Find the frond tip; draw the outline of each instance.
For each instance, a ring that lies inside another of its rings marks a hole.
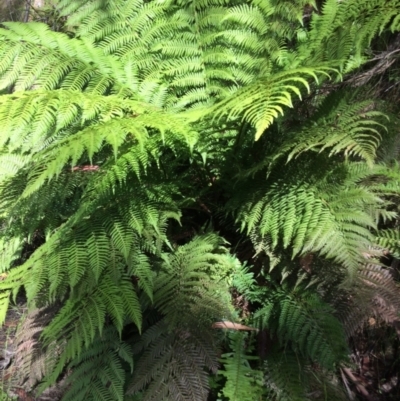
[[[264,132],[280,114],[283,115],[284,111],[283,107],[293,107],[292,99],[294,95],[301,99],[301,90],[306,89],[309,93],[310,89],[308,78],[313,78],[318,83],[318,75],[329,76],[329,72],[337,72],[331,68],[321,67],[315,68],[300,68],[276,74],[263,78],[259,78],[258,82],[240,89],[231,96],[211,108],[216,117],[227,114],[229,119],[242,116],[244,120],[252,124],[256,128],[255,140],[258,140]]]

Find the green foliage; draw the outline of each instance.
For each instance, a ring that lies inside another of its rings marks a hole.
[[[345,399],[335,371],[348,361],[345,334],[355,331],[348,323],[355,314],[363,320],[371,309],[395,326],[398,292],[392,277],[370,264],[388,252],[399,255],[398,210],[400,173],[398,162],[384,156],[384,147],[396,140],[396,106],[385,101],[386,90],[377,91],[395,60],[400,8],[400,0],[325,0],[321,2],[264,0],[111,0],[60,0],[54,15],[60,15],[55,24],[6,22],[0,26],[0,274],[0,322],[4,322],[11,301],[24,295],[30,308],[46,312],[29,315],[23,345],[34,339],[32,358],[23,353],[23,373],[32,370],[28,391],[60,385],[64,400],[77,400],[206,401],[210,393],[225,400],[257,400],[264,396],[274,400]],[[356,311],[350,299],[365,298],[365,307]],[[228,321],[233,332],[223,336],[220,321]],[[210,390],[210,375],[216,375],[215,384]],[[360,87],[355,91],[345,83]]]
[[[347,359],[347,348],[342,326],[333,314],[334,310],[319,298],[317,294],[312,293],[300,287],[291,292],[279,290],[275,291],[272,298],[256,313],[255,317],[259,322],[261,329],[266,328],[276,335],[282,345],[287,344],[294,352],[299,353],[305,358],[309,358],[328,370],[332,370],[339,364]]]
[[[204,367],[213,372],[217,371],[217,356],[211,326],[213,321],[221,316],[229,314],[227,290],[224,278],[232,264],[232,258],[227,255],[223,239],[214,234],[208,234],[194,239],[186,245],[180,247],[170,254],[164,256],[160,272],[154,281],[154,307],[165,317],[146,330],[136,351],[141,356],[138,360],[129,393],[134,393],[144,389],[143,400],[157,400],[177,396],[183,400],[206,400],[208,392],[208,377]]]
[[[206,369],[216,372],[217,366],[217,357],[210,329],[200,325],[190,328],[170,330],[164,321],[160,321],[159,324],[154,325],[144,333],[138,352],[144,351],[137,362],[131,384],[128,389],[128,393],[136,393],[143,389],[141,400],[153,400],[168,399],[172,396],[182,400],[207,400],[208,392],[208,375]]]
[[[393,214],[387,213],[380,209],[385,200],[378,196],[377,189],[374,184],[367,185],[367,178],[374,175],[374,169],[360,171],[359,163],[330,163],[324,166],[321,162],[326,163],[319,157],[311,162],[303,159],[297,163],[292,162],[285,166],[286,171],[279,179],[276,172],[272,173],[265,180],[255,179],[245,181],[241,189],[234,197],[229,206],[237,215],[237,220],[241,222],[242,231],[245,227],[249,233],[255,230],[263,238],[269,238],[272,250],[278,246],[290,249],[293,257],[299,254],[306,254],[310,252],[316,252],[341,264],[349,269],[350,273],[354,273],[358,267],[365,259],[363,255],[374,242],[374,238],[370,228],[376,228],[376,221],[382,217],[392,218]],[[284,167],[280,162],[273,171],[280,170]],[[303,170],[297,170],[300,164]]]
[[[187,244],[178,248],[175,252],[170,254],[164,261],[163,268],[154,281],[154,306],[165,315],[167,321],[172,327],[183,326],[187,323],[200,324],[208,323],[210,326],[214,320],[221,316],[228,314],[229,297],[227,297],[227,286],[222,278],[229,273],[232,261],[226,254],[222,239],[214,234],[195,238]]]
[[[270,389],[270,398],[282,401],[292,401],[331,400],[348,400],[347,396],[341,387],[337,382],[335,383],[331,375],[322,369],[314,369],[299,355],[290,350],[279,348],[273,348],[270,352],[266,365],[267,375],[267,384]],[[315,391],[316,388],[320,389]]]
[[[322,152],[327,149],[331,149],[329,155],[343,154],[347,157],[352,156],[357,156],[367,161],[369,165],[373,165],[376,153],[381,137],[381,132],[386,128],[376,119],[385,115],[378,111],[374,110],[372,101],[353,102],[357,99],[345,92],[339,91],[324,99],[318,110],[308,122],[302,126],[301,130],[296,130],[286,139],[281,148],[276,153],[275,158],[286,156],[288,161],[306,151],[312,150]]]
[[[228,118],[237,118],[243,114],[243,118],[253,124],[256,128],[255,139],[258,140],[264,132],[274,121],[280,115],[284,115],[283,106],[293,107],[292,94],[297,95],[301,100],[301,89],[305,88],[310,89],[307,78],[314,77],[317,82],[317,74],[327,74],[326,68],[321,67],[319,68],[300,68],[271,75],[269,73],[266,79],[261,78],[254,84],[248,85],[223,101],[218,104],[215,113],[217,116],[223,112],[228,113]]]
[[[383,247],[390,251],[392,254],[399,258],[400,256],[400,234],[398,228],[394,228],[396,229],[388,229],[379,231],[376,240],[377,244],[378,244]]]
[[[323,3],[321,13],[312,16],[308,40],[302,42],[299,51],[300,59],[310,65],[324,61],[338,61],[343,71],[348,72],[358,67],[367,60],[365,49],[369,46],[376,35],[388,30],[394,32],[399,30],[399,20],[398,16],[399,0],[392,0],[384,3],[378,0],[363,0],[357,3],[350,1],[341,3],[334,0],[328,0]]]
[[[231,352],[223,354],[221,360],[223,369],[218,373],[226,378],[226,382],[223,388],[223,395],[232,401],[236,401],[243,400],[243,401],[260,399],[263,393],[262,386],[262,372],[252,369],[250,365],[251,360],[258,359],[245,354],[252,350],[249,345],[249,339],[239,331],[231,336],[230,348]]]
[[[125,370],[124,372],[123,361],[133,369],[132,351],[128,345],[120,341],[114,329],[109,329],[91,343],[91,347],[86,350],[68,366],[73,371],[67,380],[68,389],[62,400],[124,400]]]
[[[85,88],[88,92],[103,94],[109,90],[116,90],[123,87],[125,79],[122,65],[112,57],[103,54],[101,50],[93,48],[88,41],[68,37],[66,34],[51,31],[47,25],[35,22],[24,23],[4,22],[0,34],[2,42],[1,53],[2,62],[0,68],[2,75],[0,82],[0,89],[6,89],[12,86],[15,91],[21,91],[40,87],[47,90],[54,89],[81,90]]]

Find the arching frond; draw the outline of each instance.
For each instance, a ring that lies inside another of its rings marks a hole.
[[[70,363],[69,368],[73,370],[66,380],[65,384],[67,391],[63,396],[63,400],[124,400],[124,387],[126,376],[123,363],[127,363],[133,369],[132,351],[128,345],[119,339],[118,333],[115,330],[107,328],[102,335],[97,337],[90,347]]]
[[[288,185],[280,181],[268,186],[262,193],[253,194],[253,198],[242,205],[238,218],[242,223],[242,230],[247,226],[248,233],[256,227],[261,236],[271,238],[273,248],[279,245],[291,248],[293,256],[310,252],[317,252],[342,264],[354,272],[359,264],[364,260],[362,253],[373,240],[373,236],[368,229],[375,227],[375,222],[368,212],[368,204],[379,203],[379,199],[373,194],[360,188],[357,194],[345,187],[328,193],[318,191],[315,187],[306,184]],[[356,207],[353,202],[359,203],[360,199],[360,190],[364,195],[365,209]]]
[[[52,32],[47,25],[33,22],[26,24],[14,22],[2,24],[6,27],[0,29],[0,36],[2,43],[0,54],[1,61],[0,68],[0,89],[6,89],[13,86],[16,91],[36,88],[51,89],[61,88],[71,90],[81,90],[86,89],[95,93],[104,94],[107,90],[116,89],[126,84],[126,80],[123,67],[118,60],[111,56],[104,55],[101,50],[93,48],[89,42],[69,37],[58,32]]]
[[[246,87],[239,91],[216,106],[215,111],[216,115],[227,114],[230,118],[240,116],[254,125],[256,129],[255,140],[259,139],[264,132],[273,122],[279,115],[283,115],[284,111],[283,107],[293,107],[292,97],[295,96],[301,99],[301,92],[304,88],[309,90],[308,78],[313,78],[317,81],[317,75],[327,75],[332,69],[321,67],[319,68],[305,68],[285,72],[264,78],[259,78],[257,83]]]
[[[223,277],[223,270],[228,271],[233,267],[231,259],[226,255],[226,251],[223,247],[224,243],[221,238],[215,235],[207,235],[203,237],[198,237],[187,244],[177,249],[175,253],[170,255],[155,282],[154,293],[154,301],[156,308],[166,316],[166,321],[174,327],[181,326],[186,322],[194,324],[211,324],[213,320],[228,313],[227,304],[229,300],[216,296],[224,286],[223,282],[218,283],[212,280],[213,276]]]
[[[363,53],[364,49],[369,46],[373,37],[385,30],[395,30],[398,23],[395,18],[398,14],[399,4],[398,0],[394,0],[383,3],[378,0],[371,1],[365,0],[356,3],[352,1],[340,2],[333,0],[328,0],[323,3],[321,13],[312,13],[311,27],[307,40],[300,45],[298,53],[302,61],[310,65],[319,62],[330,60],[336,60],[340,61],[343,69],[347,72],[360,66],[366,59]]]
[[[373,110],[374,104],[370,101],[358,102],[351,104],[342,93],[342,99],[337,100],[340,95],[335,93],[334,96],[328,97],[325,101],[320,110],[309,123],[304,126],[302,132],[296,132],[291,135],[289,134],[285,144],[276,153],[275,157],[279,157],[283,154],[287,154],[288,161],[305,151],[319,151],[330,150],[329,157],[338,154],[342,154],[347,158],[352,156],[361,157],[368,162],[371,167],[376,156],[376,151],[385,128],[380,119],[385,117],[382,113]]]
[[[309,293],[303,289],[299,289],[290,293],[278,291],[274,295],[272,300],[256,313],[256,318],[260,322],[260,326],[276,332],[282,344],[290,342],[292,348],[295,352],[299,352],[305,357],[317,362],[328,370],[332,370],[339,363],[346,360],[347,356],[347,347],[345,342],[344,331],[339,321],[334,317],[332,308],[321,300],[317,295]]]
[[[400,232],[398,228],[394,229],[379,230],[376,240],[377,244],[387,249],[397,257],[400,257]]]
[[[343,401],[349,400],[346,393],[343,390],[335,381],[331,374],[320,367],[316,369],[308,364],[300,355],[290,350],[276,347],[271,350],[266,361],[266,379],[267,385],[270,390],[270,396],[278,400],[287,401],[297,400],[300,401],[310,400],[314,398],[321,400],[325,398]],[[322,389],[315,391],[316,387]]]

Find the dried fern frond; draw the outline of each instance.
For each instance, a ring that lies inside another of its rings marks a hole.
[[[346,331],[346,335],[350,337],[356,333],[356,331],[363,327],[371,317],[375,317],[393,326],[399,335],[400,331],[400,322],[399,318],[400,304],[400,290],[394,279],[392,272],[387,268],[373,264],[365,264],[360,270],[353,284],[342,295],[337,297],[333,302]]]
[[[54,317],[58,310],[59,306],[52,306],[33,310],[29,312],[18,329],[14,341],[16,345],[15,353],[13,363],[13,370],[12,385],[18,387],[23,386],[26,391],[34,389],[45,377],[51,373],[63,348],[61,343],[59,344],[52,343],[46,348],[44,348],[40,338],[44,329]]]
[[[140,350],[144,351],[137,362],[131,385],[128,389],[128,395],[142,391],[143,401],[155,401],[175,397],[183,401],[206,401],[208,396],[208,375],[206,369],[216,372],[217,366],[217,355],[212,335],[203,329],[200,334],[199,328],[191,328],[169,330],[165,321],[161,321],[143,334]]]

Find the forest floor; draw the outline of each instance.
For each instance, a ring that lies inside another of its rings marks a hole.
[[[372,317],[364,330],[358,333],[351,339],[350,344],[352,350],[351,359],[353,363],[352,369],[342,372],[341,376],[350,393],[355,396],[354,400],[365,401],[400,401],[400,339],[393,329],[383,324],[378,324]],[[22,379],[17,373],[18,367],[13,363],[19,348],[29,346],[29,344],[18,344],[16,333],[27,313],[27,307],[24,297],[19,297],[16,304],[9,308],[4,324],[0,329],[0,401],[57,401],[54,391],[49,399],[49,394],[44,394],[40,397],[36,397],[29,391],[28,378]],[[32,339],[31,345],[36,342]]]

